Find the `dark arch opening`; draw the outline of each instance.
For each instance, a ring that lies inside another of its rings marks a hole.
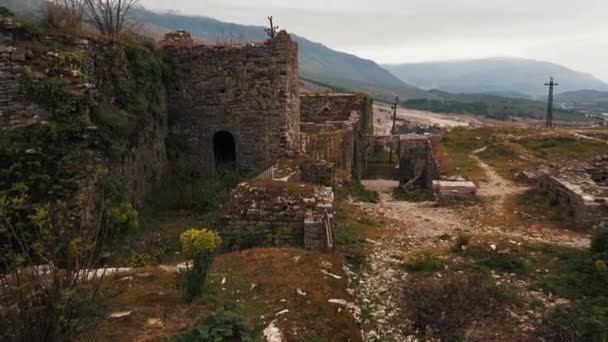
[[[234,165],[236,161],[236,147],[234,138],[232,134],[226,131],[220,131],[215,133],[213,137],[214,157],[216,166],[227,165]]]

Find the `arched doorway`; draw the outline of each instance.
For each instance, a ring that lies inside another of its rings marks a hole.
[[[226,131],[220,131],[215,133],[213,137],[214,158],[215,160],[216,166],[230,165],[234,166],[236,162],[236,147],[235,140],[232,134]]]

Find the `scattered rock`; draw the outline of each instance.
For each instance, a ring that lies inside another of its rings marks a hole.
[[[276,324],[277,320],[274,320],[264,329],[263,334],[266,339],[267,342],[283,342],[283,336],[281,331]]]
[[[131,315],[132,313],[132,311],[122,311],[124,312],[119,312],[111,313],[109,316],[110,319],[118,319],[127,317]]]

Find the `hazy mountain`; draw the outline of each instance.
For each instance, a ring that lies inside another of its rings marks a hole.
[[[608,112],[608,91],[586,90],[581,90],[577,91],[560,93],[556,95],[556,102],[562,106],[567,108],[571,108],[595,112]]]
[[[608,90],[608,85],[590,74],[581,73],[553,63],[517,58],[491,58],[475,60],[435,62],[392,65],[383,66],[405,82],[424,89],[438,89],[444,91],[456,93],[482,93],[503,94],[516,93],[523,94],[533,97],[545,97],[548,89],[543,85],[548,81],[549,76],[554,76],[559,84],[558,91],[563,92],[585,89]]]
[[[345,91],[366,91],[378,98],[392,100],[396,95],[403,99],[426,97],[432,96],[421,90],[408,85],[371,60],[365,60],[353,55],[336,51],[292,33],[292,37],[299,43],[300,74],[302,79],[322,86],[326,86]],[[264,41],[267,37],[262,26],[248,26],[231,23],[226,23],[212,18],[196,16],[185,16],[172,13],[160,13],[140,9],[137,14],[139,21],[155,26],[161,31],[183,29],[190,32],[194,37],[199,38],[211,43],[227,43],[234,42],[238,43]]]

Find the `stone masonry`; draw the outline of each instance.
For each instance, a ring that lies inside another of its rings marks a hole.
[[[538,180],[538,187],[546,194],[554,204],[564,209],[567,213],[573,217],[576,225],[591,228],[598,225],[604,224],[608,224],[608,186],[604,182],[605,178],[608,174],[608,158],[600,157],[594,161],[591,165],[567,165],[553,169],[541,170]]]
[[[332,189],[316,185],[287,182],[267,181],[252,181],[240,184],[232,193],[230,201],[224,206],[223,224],[219,225],[221,234],[227,247],[237,249],[265,246],[289,246],[317,250],[330,250],[334,249],[333,210],[334,197]]]
[[[188,46],[177,41],[178,36],[172,35],[163,49],[164,60],[171,72],[167,87],[169,115],[173,125],[171,130],[186,137],[190,148],[177,164],[199,174],[211,174],[215,171],[214,136],[219,132],[228,133],[234,141],[235,164],[253,171],[262,171],[284,155],[293,153],[297,148],[300,130],[300,107],[298,77],[298,46],[284,30],[274,38],[263,43],[240,46],[210,46],[202,45]]]
[[[45,119],[49,114],[40,107],[34,103],[26,96],[25,92],[20,86],[19,80],[21,73],[28,64],[32,62],[33,55],[30,50],[17,46],[16,39],[18,24],[15,23],[12,18],[0,17],[0,129],[8,129],[21,127],[30,125]]]

